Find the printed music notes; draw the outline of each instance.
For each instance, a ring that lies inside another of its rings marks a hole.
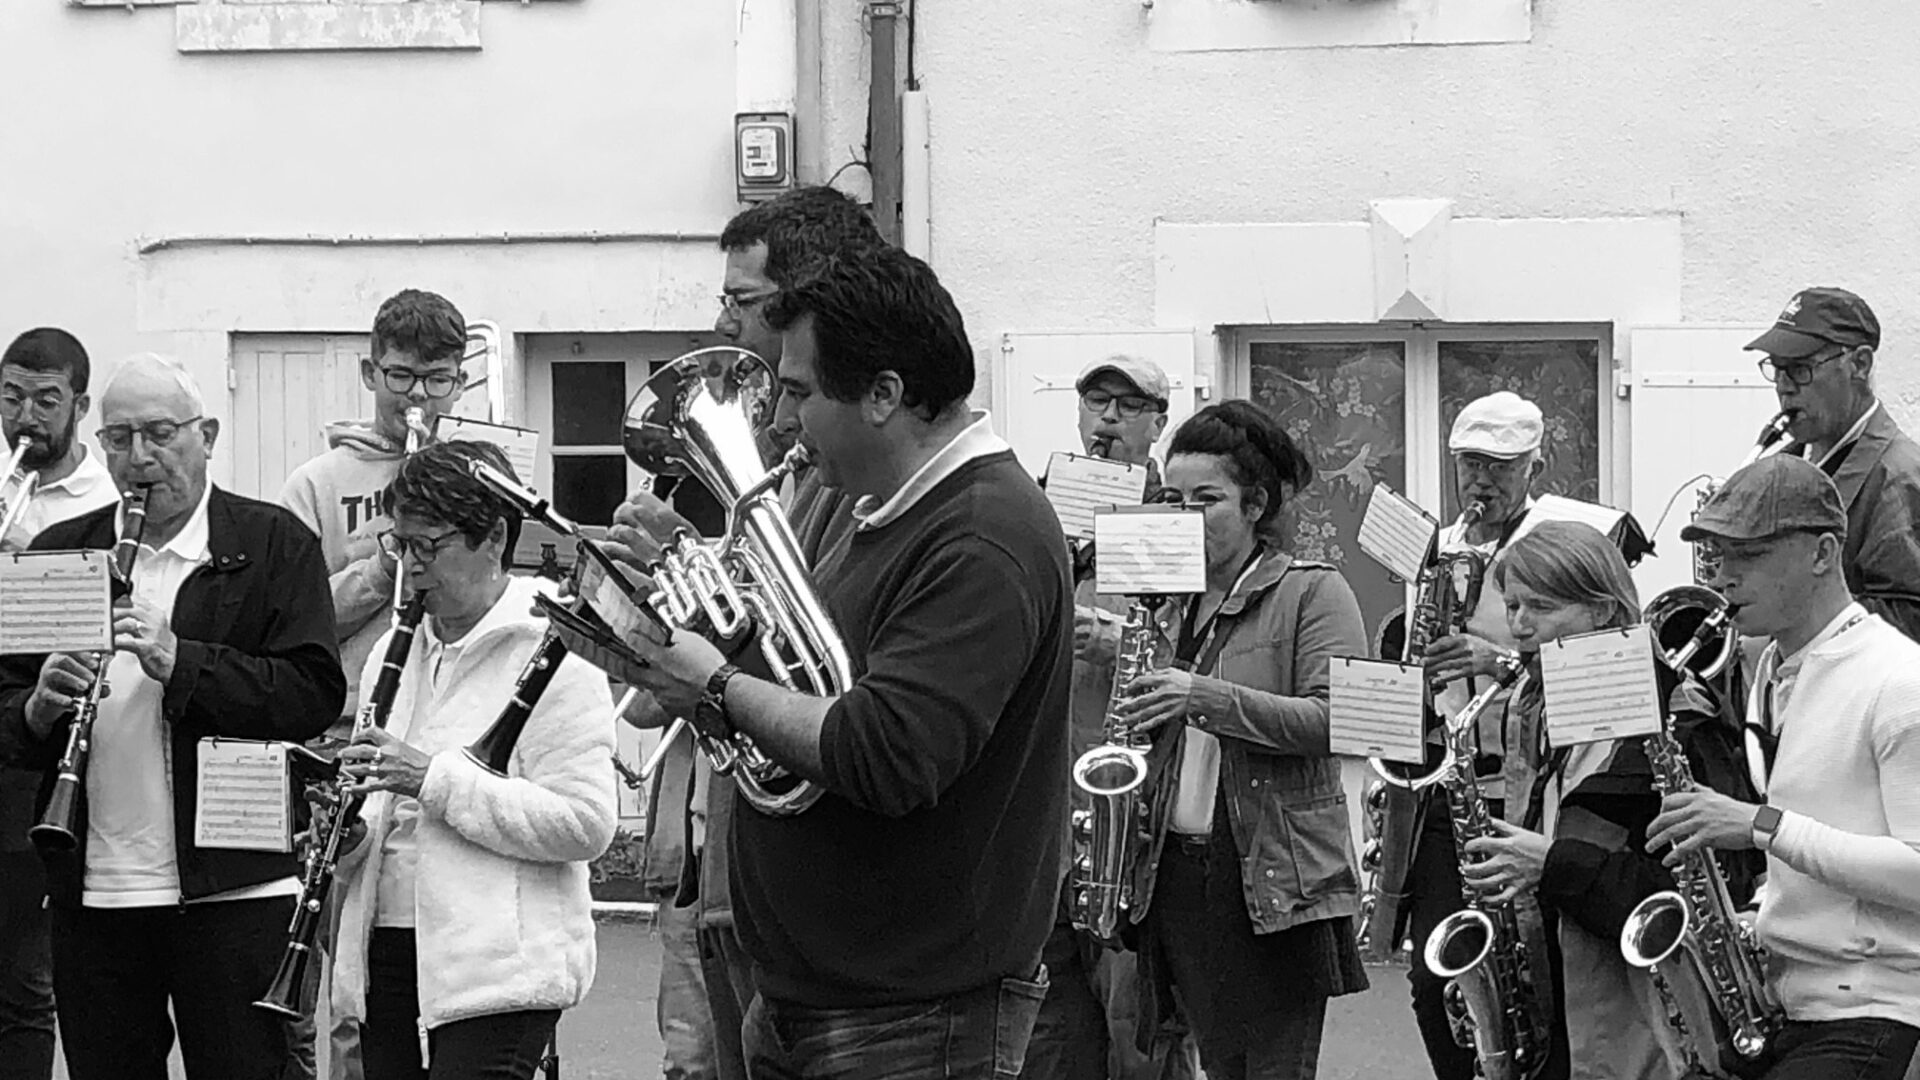
[[[1132,506],[1098,512],[1094,517],[1094,541],[1099,554],[1096,569],[1096,590],[1105,595],[1187,595],[1206,591],[1204,522],[1202,513],[1161,506]]]
[[[0,557],[0,654],[35,654],[59,652],[108,652],[112,650],[109,556],[106,551],[44,551],[10,553]]]
[[[1541,648],[1541,666],[1549,741],[1555,747],[1652,734],[1660,728],[1661,716],[1649,630],[1643,625],[1620,630],[1606,630],[1560,639]]]
[[[1094,520],[1096,512],[1119,506],[1138,506],[1144,497],[1148,476],[1146,466],[1057,452],[1051,456],[1046,476],[1046,493],[1068,537],[1077,540],[1093,539],[1095,530]]]
[[[493,423],[455,415],[445,415],[440,418],[438,430],[444,439],[492,442],[503,450],[519,482],[524,485],[534,484],[540,433],[534,430]]]
[[[196,812],[194,842],[197,847],[284,852],[291,851],[292,825],[289,773],[285,746],[279,743],[205,738],[198,741]]]
[[[1421,666],[1351,657],[1330,658],[1330,746],[1333,754],[1367,757],[1418,764],[1424,760],[1425,748],[1423,737],[1425,681]]]
[[[1415,503],[1383,484],[1375,484],[1357,536],[1361,549],[1397,576],[1408,581],[1416,580],[1432,549],[1439,527],[1438,522]]]

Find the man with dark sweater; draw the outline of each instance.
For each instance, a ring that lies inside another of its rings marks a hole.
[[[747,1016],[743,1041],[754,1077],[981,1077],[1016,1073],[1047,983],[1039,958],[1055,913],[1057,869],[1065,837],[1072,604],[1067,552],[1054,512],[983,413],[967,411],[974,359],[958,310],[925,263],[894,249],[844,255],[771,301],[768,319],[783,332],[781,421],[795,418],[826,482],[858,497],[852,538],[822,554],[813,581],[853,660],[853,684],[836,698],[805,697],[739,671],[705,640],[679,633],[669,649],[638,641],[658,704],[717,738],[743,731],[774,761],[826,789],[818,803],[798,816],[770,817],[742,801],[735,806],[731,879],[740,937],[754,960],[759,992]],[[610,535],[644,565],[676,522],[658,506],[642,530],[616,526]]]

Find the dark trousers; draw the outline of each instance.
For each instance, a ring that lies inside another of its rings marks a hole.
[[[1156,1040],[1152,1057],[1137,1049],[1138,1026],[1143,1022],[1136,954],[1103,947],[1088,934],[1063,921],[1055,925],[1042,954],[1049,973],[1049,986],[1026,1053],[1022,1080],[1192,1080],[1200,1074],[1191,1041],[1183,1035]]]
[[[55,1014],[49,920],[44,905],[46,890],[44,868],[36,851],[29,849],[0,852],[0,1080],[49,1080],[52,1074],[55,1042]]]
[[[1903,1080],[1920,1039],[1920,1029],[1897,1021],[1877,1019],[1854,1019],[1822,1022],[1789,1022],[1774,1040],[1755,1075],[1762,1080]]]
[[[731,923],[700,927],[696,932],[706,994],[712,1019],[714,1067],[719,1080],[748,1080],[742,1038],[745,1016],[754,996],[752,965]]]
[[[1424,949],[1430,934],[1447,916],[1466,907],[1451,825],[1444,799],[1428,799],[1406,885],[1412,961],[1408,974],[1417,1026],[1436,1080],[1473,1080],[1476,1066],[1473,1052],[1455,1042],[1444,1001],[1445,980],[1433,974],[1425,962]]]
[[[375,928],[369,941],[366,1013],[361,1032],[362,1069],[367,1080],[531,1080],[556,1032],[559,1010],[531,1010],[497,1013],[465,1019],[436,1027],[428,1034],[429,1067],[423,1066],[419,1021],[417,947],[411,930]]]
[[[743,1043],[752,1080],[1013,1080],[1019,1075],[1035,1019],[1048,988],[1044,968],[1034,980],[1007,978],[988,986],[944,999],[866,1008],[824,1008],[770,1000],[758,994],[747,1012]]]
[[[71,1080],[165,1080],[176,1028],[186,1073],[193,1080],[277,1080],[290,1054],[285,1021],[251,1005],[269,986],[281,957],[295,899],[287,897],[143,908],[58,910],[53,917],[54,978],[61,1040]]]

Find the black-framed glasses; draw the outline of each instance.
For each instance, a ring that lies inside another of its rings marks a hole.
[[[429,399],[441,399],[449,396],[460,383],[460,375],[451,373],[440,373],[424,374],[403,367],[381,367],[384,384],[390,392],[403,395],[411,393],[416,383],[422,384]]]
[[[104,426],[97,435],[103,447],[112,452],[123,453],[131,448],[135,433],[139,435],[149,447],[162,448],[171,446],[185,429],[202,421],[204,417],[197,416],[181,420],[155,420],[136,425],[117,424]]]
[[[447,542],[462,534],[461,529],[455,528],[437,536],[427,537],[402,537],[389,528],[379,534],[378,541],[383,551],[397,561],[404,555],[410,557],[415,564],[424,566],[432,563]]]
[[[777,290],[742,297],[729,293],[720,293],[717,298],[723,312],[730,317],[737,318],[746,311],[758,306],[777,295]]]
[[[1802,363],[1794,362],[1782,365],[1769,356],[1758,361],[1757,366],[1764,378],[1777,386],[1783,377],[1796,387],[1805,387],[1811,383],[1818,368],[1852,353],[1853,349],[1849,347],[1819,358]]]
[[[1083,392],[1080,396],[1081,408],[1093,416],[1105,413],[1110,404],[1117,404],[1120,416],[1124,419],[1134,419],[1158,404],[1152,399],[1138,395],[1117,395],[1098,389]]]

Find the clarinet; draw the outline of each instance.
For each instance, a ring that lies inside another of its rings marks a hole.
[[[106,687],[107,672],[113,652],[95,653],[97,668],[87,693],[69,727],[67,745],[57,767],[56,777],[45,812],[39,822],[30,829],[30,839],[41,852],[72,852],[78,847],[79,811],[90,759],[92,732]],[[110,561],[110,589],[115,600],[131,595],[133,572],[147,520],[147,501],[152,484],[144,484],[124,493],[122,535],[113,549]]]
[[[568,653],[567,647],[558,636],[550,631],[545,636],[519,675],[514,692],[498,717],[478,739],[463,751],[469,759],[495,776],[505,777],[514,750],[532,712]]]
[[[342,773],[334,782],[335,808],[323,839],[312,845],[306,858],[300,895],[289,930],[289,940],[272,984],[254,1006],[295,1020],[307,1015],[302,1002],[306,968],[310,962],[343,844],[365,796],[353,797],[346,792],[352,781]],[[416,593],[399,611],[372,693],[355,720],[354,733],[386,726],[417,628],[425,613],[425,595]]]

